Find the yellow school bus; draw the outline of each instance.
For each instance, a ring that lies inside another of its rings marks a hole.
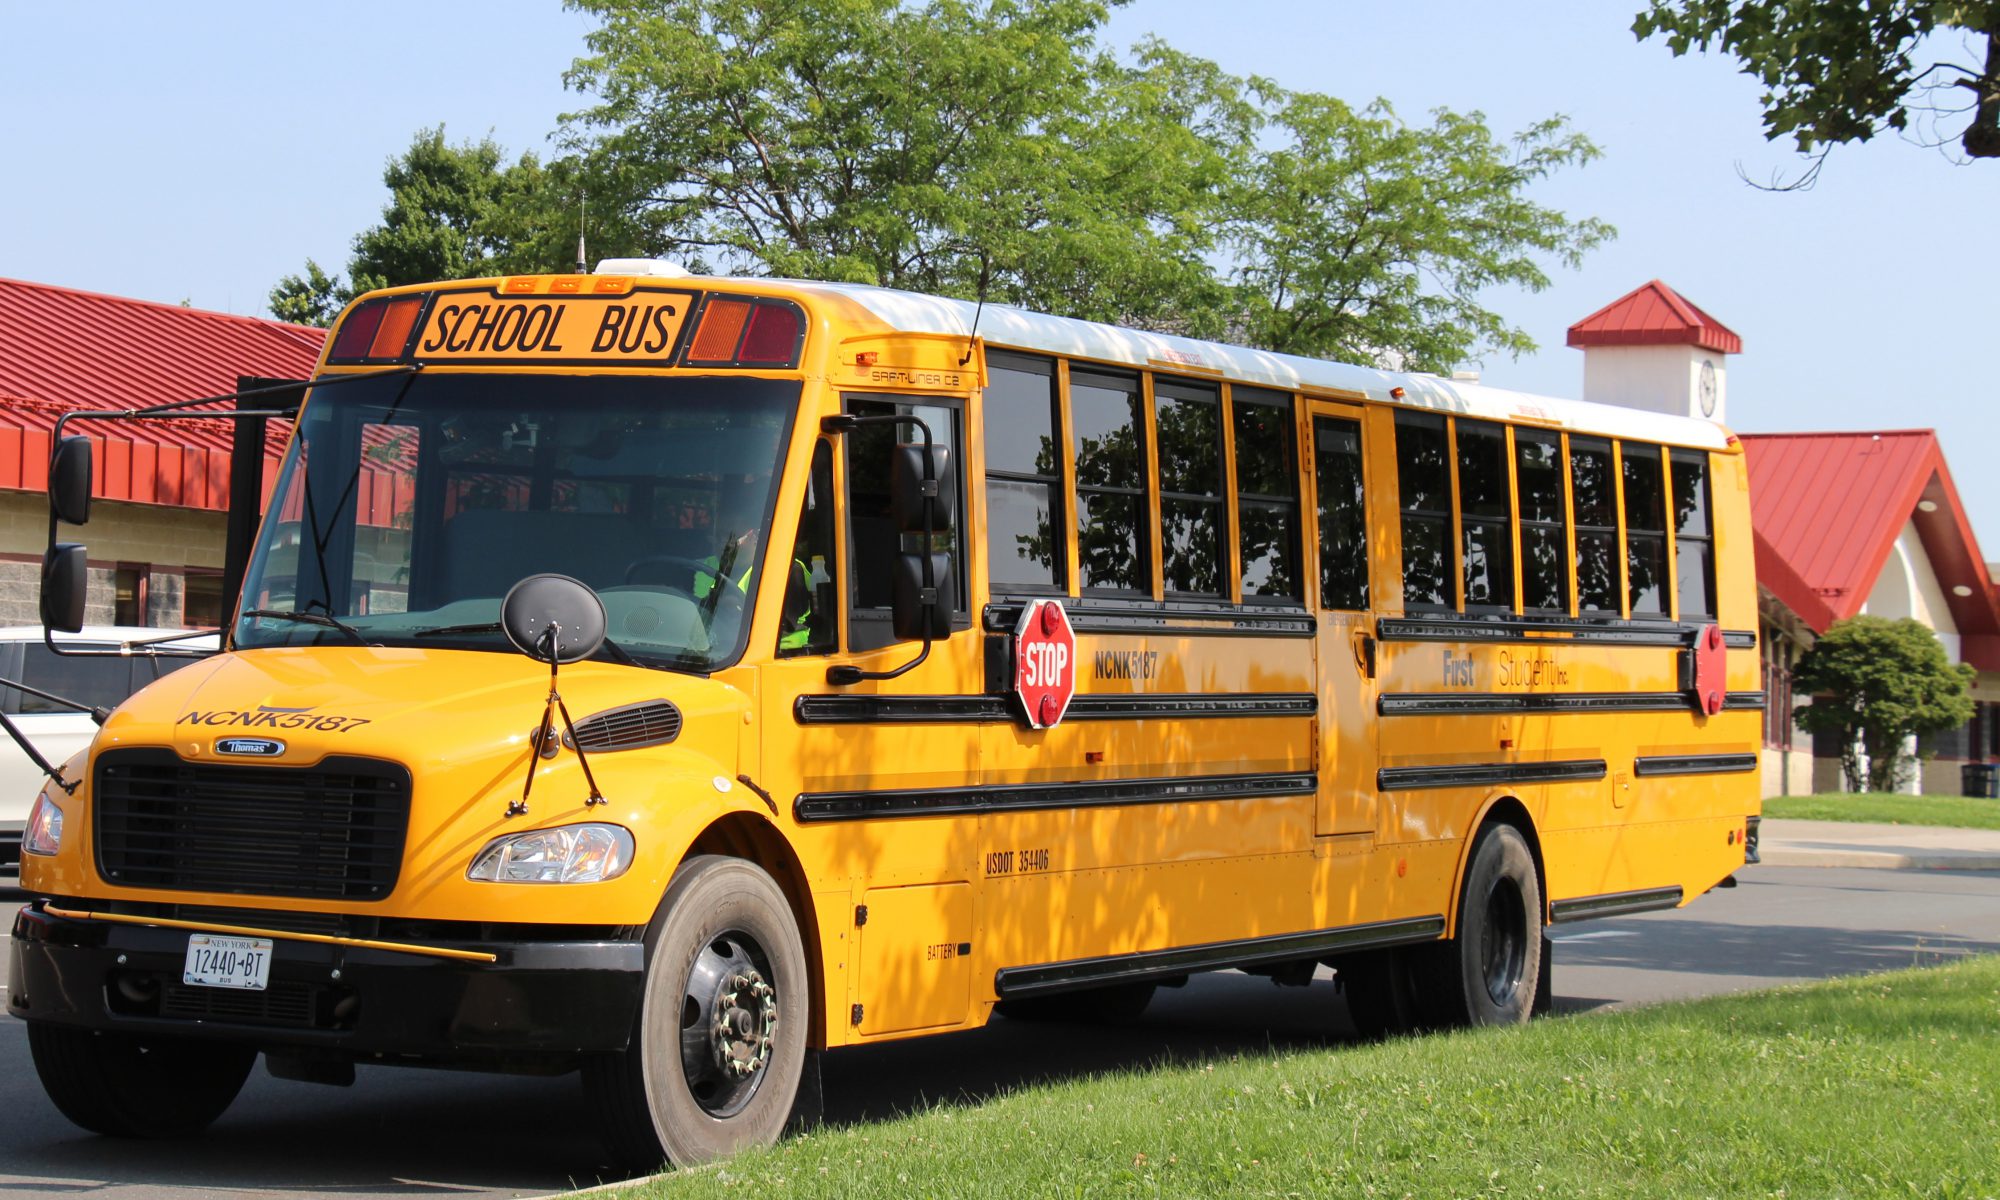
[[[1546,997],[1549,924],[1682,905],[1754,860],[1760,695],[1744,456],[1720,426],[866,287],[689,275],[636,259],[583,274],[462,281],[365,295],[336,324],[267,502],[223,653],[167,676],[122,706],[41,795],[27,833],[9,998],[51,1099],[86,1129],[149,1136],[197,1131],[225,1110],[260,1052],[279,1077],[341,1083],[363,1062],[581,1073],[612,1151],[634,1167],[694,1162],[779,1136],[822,1050],[977,1027],[994,1016],[1130,1019],[1161,985],[1232,967],[1300,984],[1330,965],[1363,1032],[1525,1021]],[[58,626],[80,609],[83,546],[51,541],[43,611]],[[73,456],[51,470],[56,514],[83,517]]]

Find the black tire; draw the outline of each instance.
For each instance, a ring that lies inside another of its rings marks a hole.
[[[1107,1025],[1128,1025],[1140,1017],[1152,1001],[1158,986],[1154,981],[1141,981],[1045,996],[1004,1001],[997,1003],[994,1011],[1011,1020],[1034,1022],[1060,1022]]]
[[[1456,937],[1438,948],[1435,1000],[1439,1017],[1445,1024],[1478,1026],[1523,1024],[1531,1017],[1541,982],[1544,948],[1542,918],[1543,902],[1532,852],[1522,832],[1509,824],[1491,824],[1481,831],[1472,852],[1461,893]]]
[[[236,1098],[257,1058],[256,1049],[227,1043],[104,1032],[31,1021],[27,1030],[31,1057],[46,1093],[65,1117],[88,1131],[112,1137],[159,1139],[187,1137],[200,1132],[220,1116]]]
[[[606,1144],[619,1166],[635,1173],[657,1170],[664,1162],[686,1167],[777,1140],[792,1113],[805,1059],[810,990],[803,944],[791,906],[770,876],[749,861],[703,855],[684,862],[671,881],[649,944],[643,1000],[627,1051],[587,1059],[581,1075]]]

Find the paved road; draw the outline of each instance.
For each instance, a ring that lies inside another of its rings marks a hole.
[[[596,1180],[597,1146],[573,1078],[542,1080],[369,1067],[349,1090],[285,1082],[257,1073],[234,1108],[201,1140],[181,1144],[125,1143],[83,1135],[53,1111],[35,1082],[20,1023],[0,1017],[0,1197],[89,1196],[117,1200],[184,1200],[210,1194],[369,1197],[537,1195]],[[1571,926],[1558,932],[1555,983],[1560,1011],[1572,1013],[1942,961],[1965,953],[2000,953],[2000,874],[1764,867],[1744,874],[1741,888],[1712,894],[1683,911]],[[824,1072],[828,1117],[837,1122],[866,1121],[941,1099],[984,1097],[1043,1078],[1279,1046],[1336,1046],[1350,1039],[1344,1013],[1330,982],[1280,989],[1261,979],[1225,974],[1197,978],[1185,989],[1165,991],[1139,1026],[1117,1031],[995,1022],[981,1031],[829,1055]]]

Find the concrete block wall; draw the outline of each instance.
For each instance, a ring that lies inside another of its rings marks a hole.
[[[169,627],[181,626],[186,567],[222,568],[226,541],[226,513],[98,500],[92,505],[92,519],[86,527],[62,527],[60,538],[87,544],[89,562],[86,622],[108,624],[115,620],[116,563],[142,563],[149,566],[146,624]],[[39,624],[40,563],[47,539],[48,503],[41,493],[0,490],[0,625]]]

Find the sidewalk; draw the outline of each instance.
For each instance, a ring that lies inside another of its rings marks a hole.
[[[1762,820],[1758,846],[1763,865],[1938,870],[2000,870],[2000,831],[1936,827],[1779,819]]]

